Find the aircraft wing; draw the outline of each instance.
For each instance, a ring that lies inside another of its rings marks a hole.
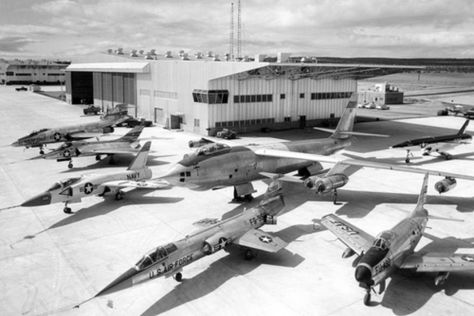
[[[108,155],[115,154],[134,154],[136,153],[140,150],[131,148],[130,149],[120,148],[115,149],[113,148],[98,148],[96,149],[88,149],[83,152],[83,154],[91,154],[95,155],[102,154],[110,154]]]
[[[287,246],[287,243],[278,237],[265,232],[258,229],[251,229],[239,238],[233,240],[232,243],[242,246],[250,248],[274,253],[278,251]]]
[[[474,176],[459,174],[437,170],[433,170],[406,166],[386,163],[370,161],[361,159],[344,159],[331,156],[327,156],[314,154],[302,153],[289,151],[269,149],[259,149],[254,152],[258,155],[265,156],[300,159],[304,160],[338,164],[337,163],[348,165],[372,168],[377,169],[383,169],[424,174],[428,173],[431,175],[457,178],[459,179],[474,180]]]
[[[79,131],[69,132],[65,134],[68,136],[69,140],[80,140],[92,138],[97,137],[104,135],[103,133],[97,132],[85,132],[81,130],[82,131]]]
[[[368,250],[374,242],[375,238],[369,234],[351,224],[343,220],[334,214],[330,214],[325,216],[321,220],[321,224],[325,227],[330,231],[347,246],[353,250],[359,255],[364,252]]]
[[[416,269],[417,272],[446,272],[455,271],[474,270],[474,254],[447,254],[445,255],[437,253],[428,253],[423,255],[417,254],[409,255],[406,259],[400,267],[400,268],[405,269]]]
[[[151,181],[143,181],[123,180],[118,180],[114,181],[111,181],[100,184],[104,187],[117,188],[128,188],[149,189],[160,189],[169,187],[168,183],[164,181],[159,181],[155,180]]]

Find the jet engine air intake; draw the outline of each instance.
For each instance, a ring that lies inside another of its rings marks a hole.
[[[310,177],[304,181],[304,185],[309,188],[316,191],[318,193],[326,193],[343,186],[347,183],[349,179],[346,175],[342,174],[335,174],[330,176],[322,177],[316,176]]]
[[[228,239],[225,237],[219,234],[220,235],[216,235],[212,236],[203,242],[202,251],[207,255],[209,255],[223,248],[227,245]]]
[[[111,126],[107,126],[103,128],[103,133],[112,133],[114,132],[114,128]]]
[[[446,177],[445,179],[438,181],[435,185],[435,189],[441,194],[447,192],[455,187],[457,183],[455,178],[450,177]]]

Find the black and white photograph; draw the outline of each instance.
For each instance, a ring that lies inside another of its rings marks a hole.
[[[57,315],[258,315],[365,315],[369,316],[470,315],[474,310],[474,122],[474,5],[473,1],[279,0],[0,0],[0,315]]]

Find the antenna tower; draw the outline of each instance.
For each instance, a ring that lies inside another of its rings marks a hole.
[[[242,1],[238,0],[238,9],[237,28],[237,58],[241,58],[242,57],[241,54],[241,2]]]
[[[231,2],[230,21],[230,29],[229,48],[229,58],[230,60],[234,60],[234,4],[235,3]]]

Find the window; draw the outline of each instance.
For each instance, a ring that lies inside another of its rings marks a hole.
[[[285,94],[280,94],[280,99],[285,99]]]
[[[228,96],[229,94],[228,90],[202,90],[194,89],[192,94],[193,96],[193,100],[194,102],[211,104],[221,104],[228,103]],[[240,96],[234,96],[234,103],[238,103],[238,97]]]
[[[14,72],[8,71],[6,73],[7,76],[13,76],[14,74]]]
[[[199,127],[200,125],[200,120],[198,119],[194,119],[194,125],[195,127]]]
[[[270,94],[266,94],[268,95],[234,95],[234,103],[241,103],[260,102],[271,102],[272,100],[272,95]]]
[[[299,96],[302,100],[303,99],[305,98],[305,94],[304,93],[300,93]]]

